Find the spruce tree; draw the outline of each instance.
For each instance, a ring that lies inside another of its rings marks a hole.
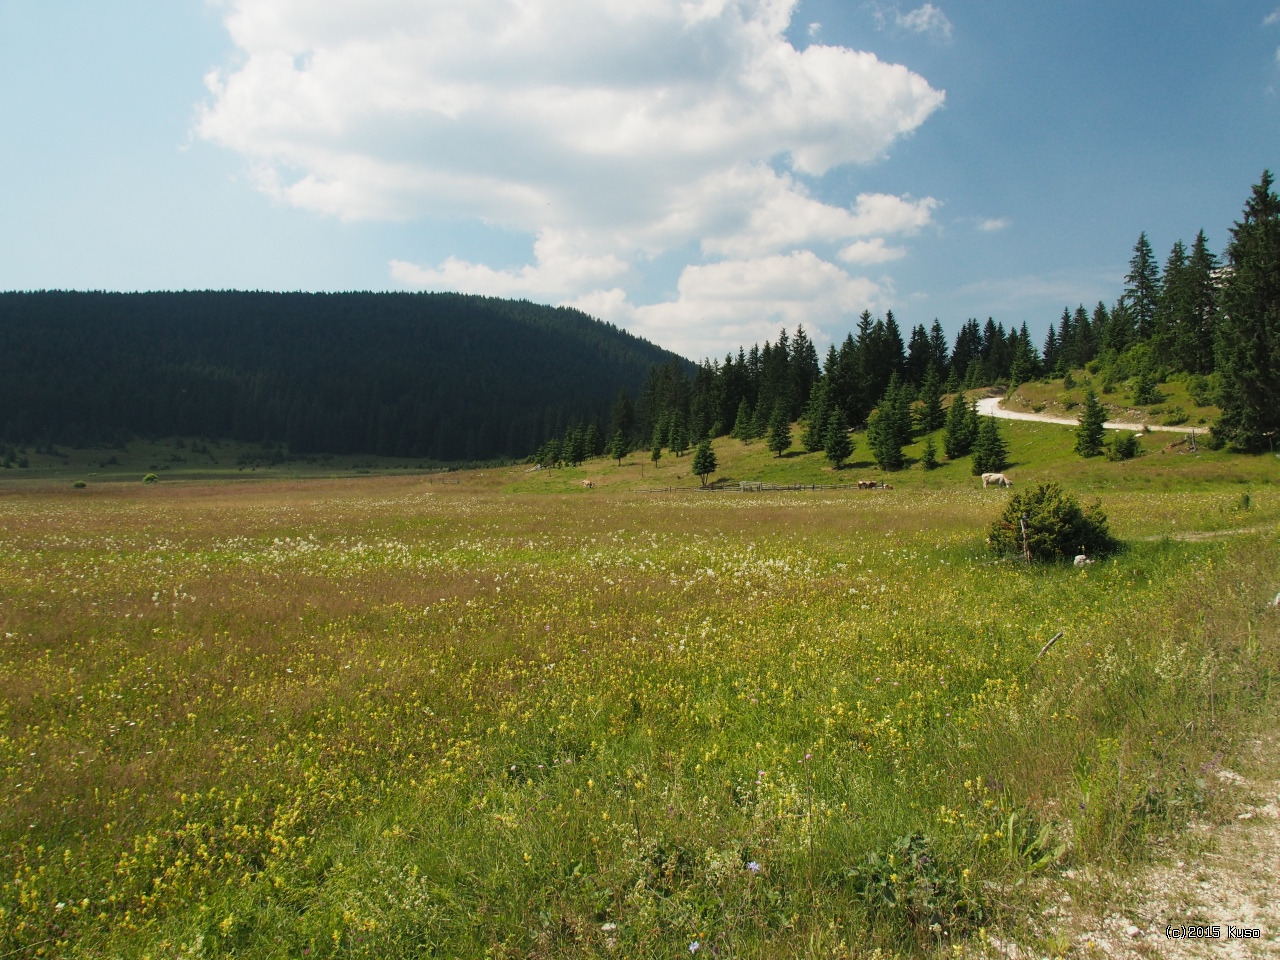
[[[1105,412],[1092,388],[1087,386],[1085,393],[1084,404],[1076,434],[1075,451],[1083,457],[1092,457],[1100,454],[1103,446]]]
[[[852,439],[849,435],[849,427],[843,413],[837,408],[831,411],[827,420],[823,446],[828,460],[836,470],[842,469],[844,463],[852,453],[853,445]]]
[[[1136,405],[1142,406],[1160,403],[1164,398],[1157,389],[1155,377],[1148,370],[1143,370],[1134,379],[1132,402]]]
[[[824,448],[825,439],[831,407],[828,398],[829,387],[826,378],[818,381],[812,390],[806,413],[806,426],[801,439],[802,444],[807,452],[818,452]]]
[[[925,374],[918,398],[922,405],[919,414],[919,424],[922,432],[930,433],[942,427],[945,422],[945,415],[942,405],[942,388],[936,367],[931,362]]]
[[[694,474],[700,477],[702,486],[707,486],[707,479],[717,468],[717,461],[709,439],[704,439],[698,446],[694,455],[692,467]]]
[[[921,458],[921,465],[923,470],[928,471],[935,469],[939,464],[937,457],[937,451],[932,436],[926,438]]]
[[[741,440],[745,442],[750,439],[752,415],[748,401],[744,398],[739,403],[733,427],[730,434],[732,438]]]
[[[777,457],[781,457],[784,452],[790,448],[792,439],[789,412],[784,401],[778,401],[769,423],[767,445],[768,449],[774,452]]]
[[[966,436],[965,438],[966,448],[971,450],[977,438],[979,430],[979,417],[977,411],[977,404],[976,399],[968,405],[966,413],[965,424]]]
[[[656,467],[661,458],[662,454],[662,445],[655,439],[651,449],[651,460]]]
[[[895,373],[891,377],[888,387],[868,425],[867,438],[877,464],[883,469],[889,471],[900,469],[906,462],[901,448],[910,440],[910,416],[908,396]]]
[[[995,417],[984,417],[973,447],[972,471],[974,475],[1002,472],[1008,464],[1007,449],[999,432],[998,425]]]
[[[948,410],[944,440],[944,453],[948,459],[954,460],[968,454],[971,444],[968,431],[969,406],[963,393],[956,393]]]
[[[1131,312],[1136,329],[1137,336],[1141,339],[1148,339],[1155,333],[1155,320],[1160,291],[1159,273],[1148,238],[1143,231],[1136,243],[1130,263],[1130,270],[1126,277],[1125,301]]]
[[[1214,368],[1214,346],[1218,309],[1218,293],[1215,278],[1219,265],[1216,257],[1209,251],[1204,232],[1200,230],[1197,235],[1187,265],[1187,291],[1189,302],[1183,325],[1178,330],[1174,348],[1178,363],[1184,369],[1192,373],[1207,374]]]
[[[685,418],[681,415],[677,415],[674,419],[670,437],[669,446],[671,450],[677,457],[681,457],[689,449],[689,441],[688,430]]]
[[[1267,449],[1280,429],[1280,199],[1272,189],[1273,176],[1265,170],[1244,208],[1242,219],[1233,226],[1226,254],[1229,267],[1221,295],[1221,316],[1218,326],[1218,368],[1221,378],[1222,415],[1214,429],[1215,433],[1241,450]]]
[[[605,448],[604,439],[597,422],[593,421],[589,426],[586,436],[586,445],[588,456],[593,457],[598,457],[605,453]]]
[[[609,448],[609,456],[617,461],[620,467],[622,459],[626,457],[629,452],[629,444],[625,435],[621,429],[615,432]]]
[[[587,455],[586,437],[582,430],[575,426],[568,431],[562,448],[564,459],[571,465],[576,467],[586,459]]]

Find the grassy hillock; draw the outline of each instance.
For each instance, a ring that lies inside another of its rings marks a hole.
[[[1207,429],[1220,417],[1221,409],[1208,401],[1211,390],[1196,378],[1177,373],[1155,387],[1158,397],[1154,402],[1139,404],[1135,400],[1136,378],[1118,382],[1108,380],[1104,375],[1081,370],[1072,371],[1070,380],[1059,379],[1024,383],[1007,395],[1003,403],[1008,409],[1064,417],[1077,417],[1087,388],[1092,388],[1106,411],[1108,419],[1122,422],[1157,425],[1182,425]]]

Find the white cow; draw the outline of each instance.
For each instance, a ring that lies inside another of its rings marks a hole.
[[[1012,488],[1013,482],[1003,473],[985,473],[981,475],[984,488],[993,485]]]
[[[1077,555],[1074,559],[1074,565],[1079,568],[1083,568],[1087,565],[1094,563],[1094,560],[1090,558],[1084,553]]]

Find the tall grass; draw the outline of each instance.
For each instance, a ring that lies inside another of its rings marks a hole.
[[[1033,877],[1083,862],[1124,860],[1207,801],[1204,770],[1275,697],[1277,618],[1262,607],[1276,589],[1274,532],[1192,542],[1135,539],[1166,517],[1193,528],[1221,515],[1221,491],[1118,495],[1106,504],[1129,550],[1084,572],[992,563],[981,540],[1001,497],[969,486],[883,497],[850,494],[530,496],[380,477],[363,481],[23,492],[0,499],[0,840],[0,952],[76,956],[664,957],[703,951],[724,957],[860,956],[876,948],[925,954],[1036,912]],[[1275,515],[1272,490],[1253,497],[1254,517]]]

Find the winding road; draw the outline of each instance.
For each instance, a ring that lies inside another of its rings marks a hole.
[[[1078,420],[1041,414],[1006,410],[1001,406],[1001,396],[992,396],[979,399],[977,403],[978,414],[1006,419],[1033,421],[1071,426],[1078,426]],[[1189,434],[1206,432],[1203,428],[1134,423],[1115,421],[1106,421],[1103,425],[1105,429],[1131,431],[1140,433],[1146,430]]]

